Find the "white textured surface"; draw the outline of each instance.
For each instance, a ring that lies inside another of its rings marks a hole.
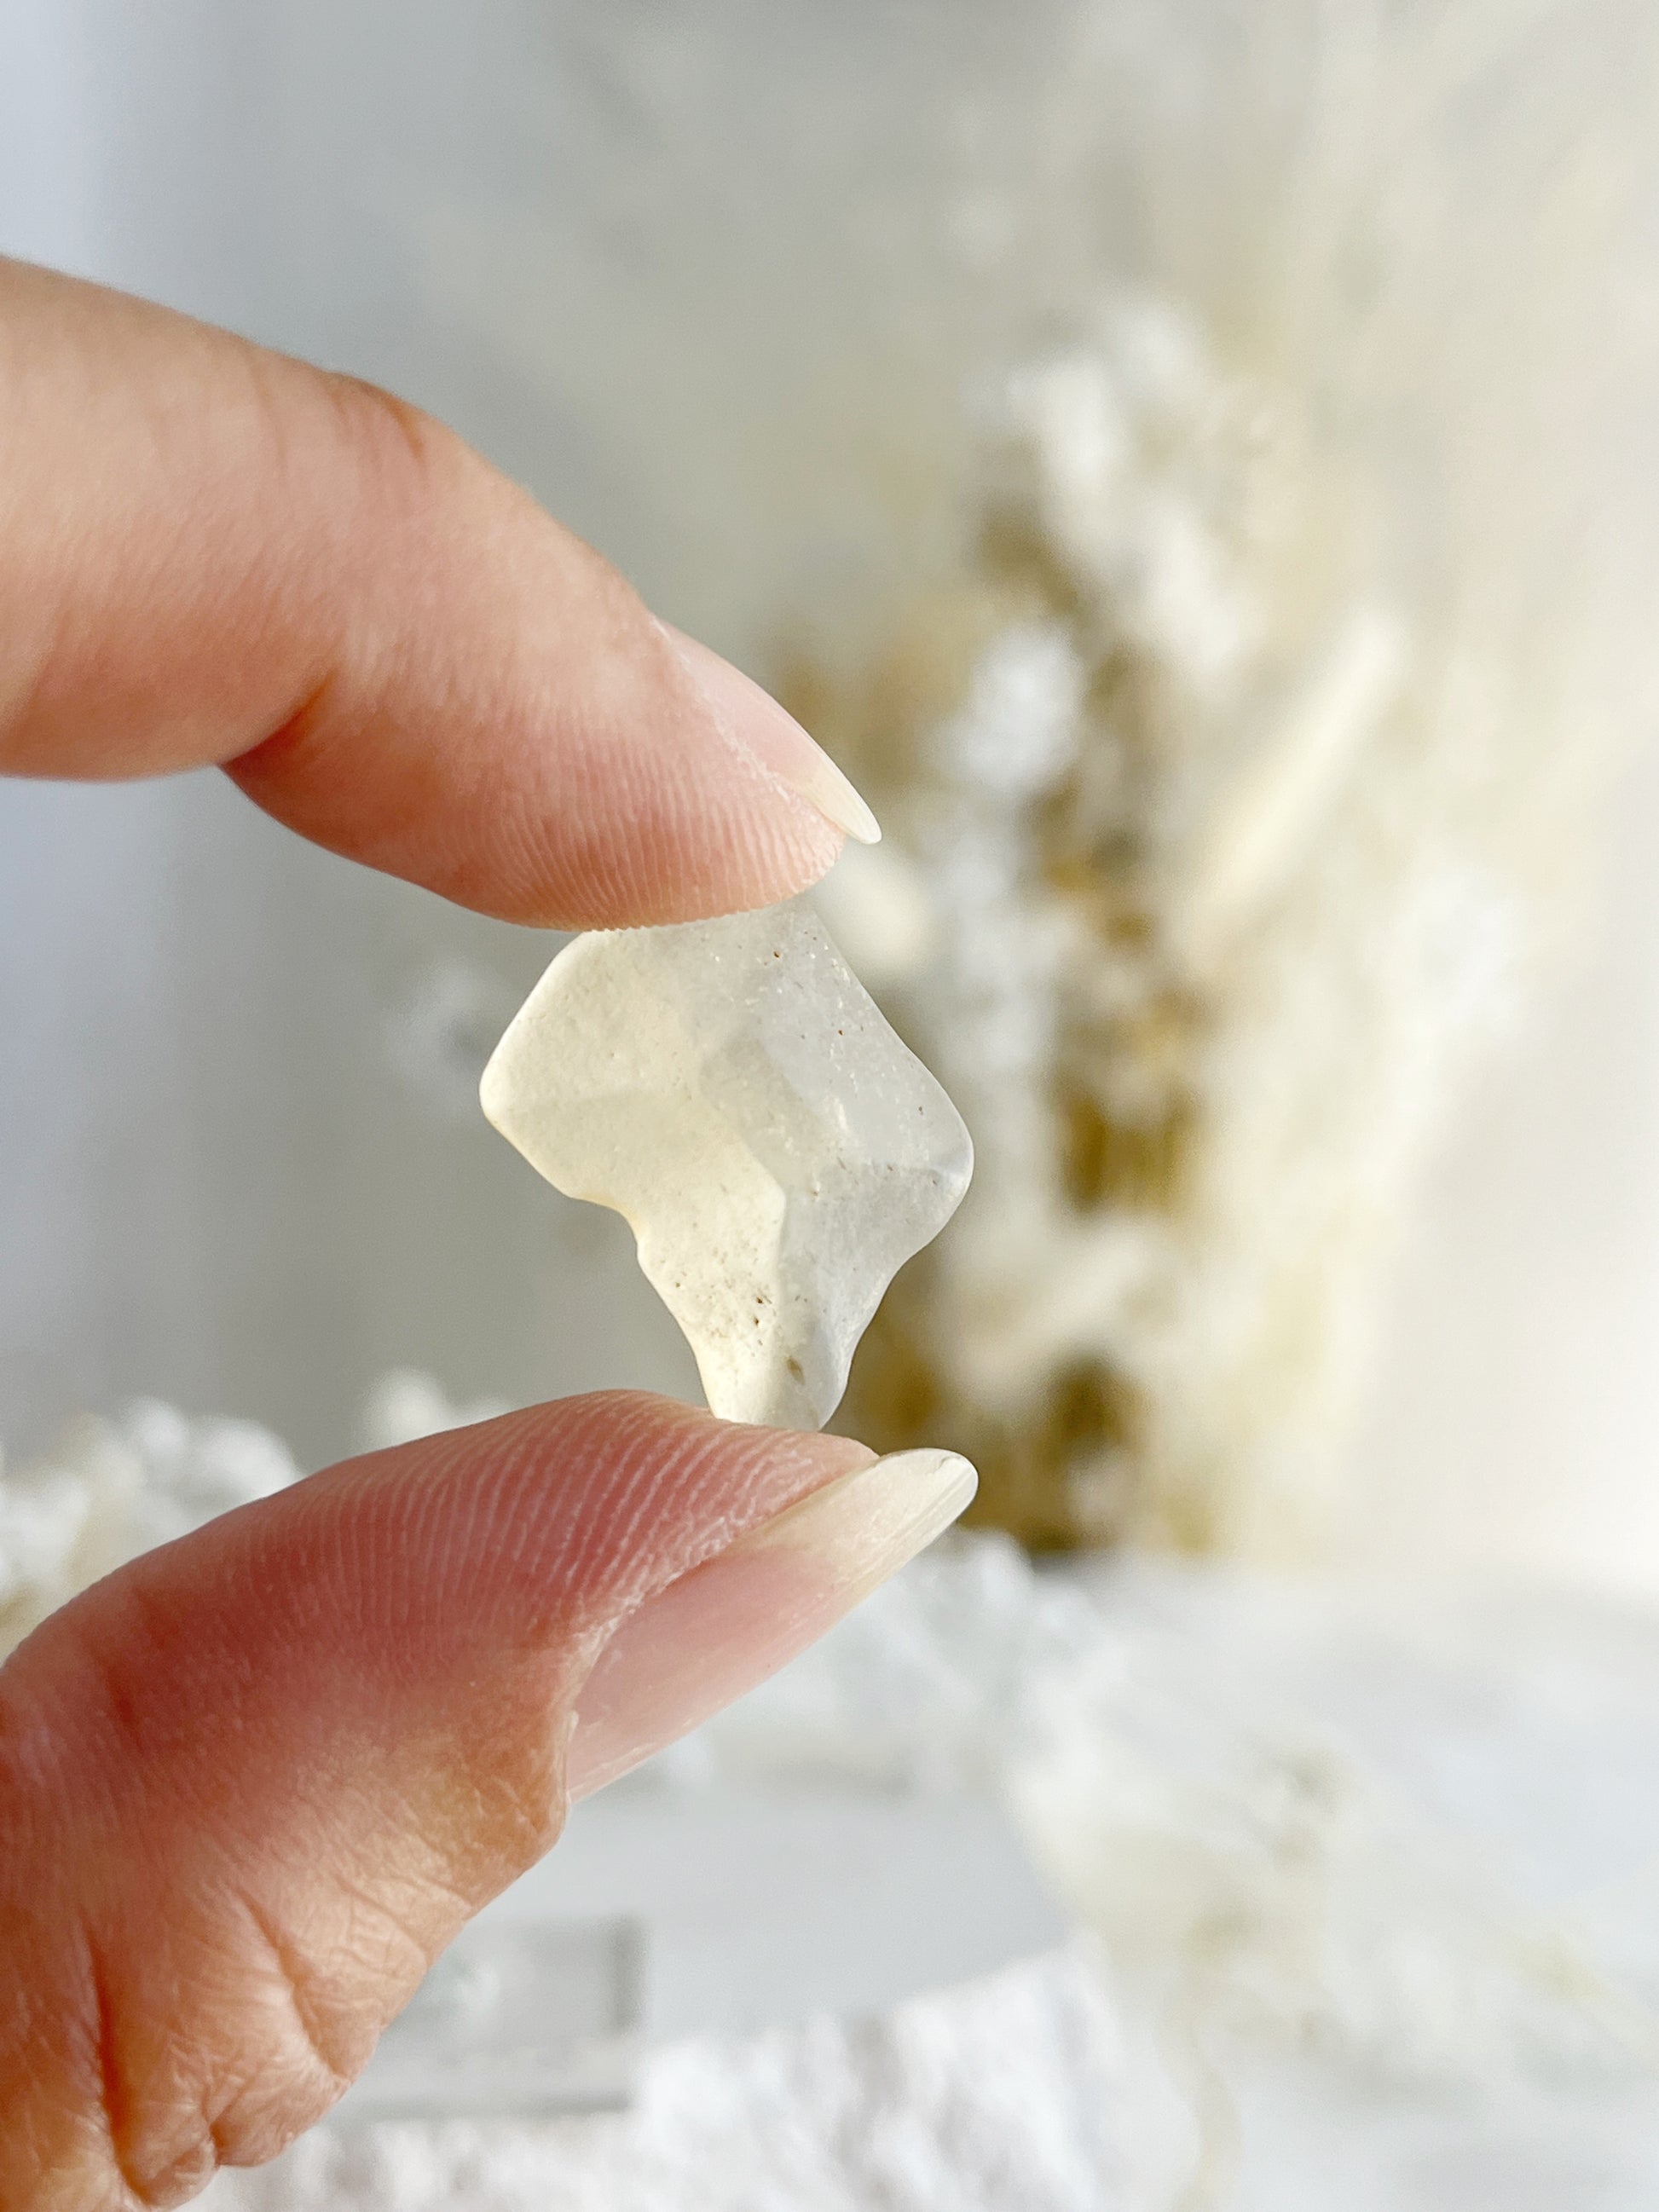
[[[799,901],[758,913],[679,927],[593,933],[577,939],[556,957],[489,1062],[482,1088],[487,1116],[560,1191],[621,1212],[635,1231],[641,1268],[681,1326],[696,1355],[710,1407],[726,1419],[817,1429],[842,1398],[853,1352],[893,1273],[944,1226],[969,1184],[973,1154],[964,1126],[940,1086],[896,1036],[806,904]]]
[[[224,2212],[1110,2212],[1128,2203],[1118,2186],[1120,2033],[1113,2009],[1084,1960],[1066,1954],[1020,1966],[978,1985],[918,1999],[879,2019],[842,2023],[827,2018],[744,2042],[702,2039],[665,2048],[647,2064],[635,2108],[625,2116],[524,2126],[379,2127],[350,2142],[321,2130],[264,2176],[222,2178],[205,2202]]]

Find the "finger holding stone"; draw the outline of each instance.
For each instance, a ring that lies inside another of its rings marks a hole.
[[[184,2203],[216,2166],[267,2159],[328,2108],[434,1956],[476,1910],[555,1841],[570,1790],[595,1789],[779,1666],[953,1519],[972,1495],[972,1471],[942,1453],[881,1462],[848,1440],[732,1426],[669,1401],[611,1394],[538,1408],[336,1468],[136,1561],[50,1619],[0,1670],[0,2205],[38,2211]]]
[[[875,835],[868,809],[804,730],[740,672],[658,623],[617,572],[439,423],[398,399],[143,302],[0,259],[0,772],[76,778],[132,776],[218,763],[268,811],[314,842],[507,920],[570,927],[672,921],[760,907],[822,876],[848,835]]]

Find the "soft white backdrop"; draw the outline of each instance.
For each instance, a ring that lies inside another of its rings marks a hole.
[[[446,415],[625,565],[667,612],[751,659],[785,599],[878,589],[873,520],[899,474],[922,495],[950,463],[951,370],[973,318],[950,284],[931,289],[946,173],[989,100],[1015,100],[1060,0],[1024,8],[623,4],[604,9],[523,0],[227,9],[202,0],[13,0],[0,19],[0,247],[107,278],[386,382]],[[313,1461],[348,1448],[363,1384],[390,1364],[426,1364],[459,1394],[522,1398],[621,1380],[689,1386],[689,1366],[611,1221],[562,1207],[470,1111],[465,1073],[549,949],[301,848],[210,776],[137,791],[0,790],[0,1435],[14,1450],[38,1443],[63,1413],[147,1390],[272,1422]],[[1599,934],[1452,1131],[1401,1273],[1356,1468],[1351,1549],[1393,1562],[1505,1559],[1659,1588],[1659,775],[1641,769],[1609,843]],[[872,465],[869,422],[892,426]]]

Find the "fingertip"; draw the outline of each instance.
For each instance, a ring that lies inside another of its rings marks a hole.
[[[0,2013],[0,2203],[128,2202],[116,2184],[166,2203],[176,2178],[270,2155],[324,2110],[461,1922],[555,1841],[566,1807],[565,1765],[579,1692],[617,1628],[654,1598],[872,1455],[848,1439],[741,1428],[667,1400],[607,1393],[530,1410],[331,1469],[145,1556],[94,1587],[37,1630],[0,1671],[0,1923],[9,1933]]]
[[[704,648],[673,641],[617,570],[451,431],[396,397],[101,289],[0,262],[7,371],[0,447],[9,525],[0,546],[0,623],[9,657],[0,678],[0,763],[16,774],[97,779],[221,763],[258,804],[303,836],[485,912],[516,921],[573,928],[683,920],[766,905],[804,889],[830,868],[846,834],[868,835],[867,811],[782,708]]]
[[[592,1794],[707,1720],[792,1660],[956,1520],[973,1499],[978,1478],[969,1462],[949,1452],[921,1450],[878,1459],[869,1454],[675,1580],[635,1610],[608,1639],[577,1696],[577,1725],[566,1757],[566,1783],[572,1799]]]
[[[668,630],[605,561],[447,434],[403,441],[413,467],[428,474],[424,518],[399,517],[380,557],[387,589],[416,544],[421,550],[385,618],[362,610],[329,674],[276,729],[227,764],[234,781],[264,809],[311,841],[501,919],[537,927],[603,928],[682,921],[774,904],[820,880],[867,811],[805,731],[757,685],[707,649]]]
[[[881,831],[877,818],[855,787],[807,731],[758,683],[696,640],[665,623],[661,626],[720,727],[787,789],[843,837],[872,845],[880,842]]]

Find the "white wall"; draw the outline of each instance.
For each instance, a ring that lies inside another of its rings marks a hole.
[[[781,585],[832,595],[868,562],[873,495],[857,453],[873,390],[918,480],[946,467],[953,304],[915,285],[936,212],[918,179],[948,161],[957,91],[988,79],[1012,98],[1048,9],[732,0],[699,9],[539,0],[227,7],[216,0],[12,0],[0,18],[0,246],[110,278],[392,384],[448,416],[629,567],[668,611],[748,653]],[[404,1017],[456,1001],[465,1062],[550,949],[301,848],[210,776],[137,791],[0,787],[0,1437],[26,1446],[67,1410],[147,1389],[271,1420],[316,1459],[345,1448],[363,1382],[389,1363],[428,1364],[454,1390],[520,1397],[609,1381],[690,1382],[686,1360],[610,1220],[561,1206],[471,1112],[454,1071]],[[1607,876],[1610,932],[1454,1133],[1394,1298],[1376,1406],[1362,1440],[1352,1548],[1374,1560],[1509,1558],[1659,1587],[1659,768],[1650,765],[1623,809]],[[743,55],[801,92],[795,108],[756,100],[736,64]]]
[[[1582,943],[1531,1014],[1513,1050],[1488,1069],[1449,1137],[1413,1224],[1387,1310],[1381,1372],[1356,1453],[1347,1547],[1358,1561],[1455,1568],[1501,1560],[1532,1571],[1568,1573],[1650,1591],[1659,1589],[1659,747],[1636,766],[1616,797]]]

